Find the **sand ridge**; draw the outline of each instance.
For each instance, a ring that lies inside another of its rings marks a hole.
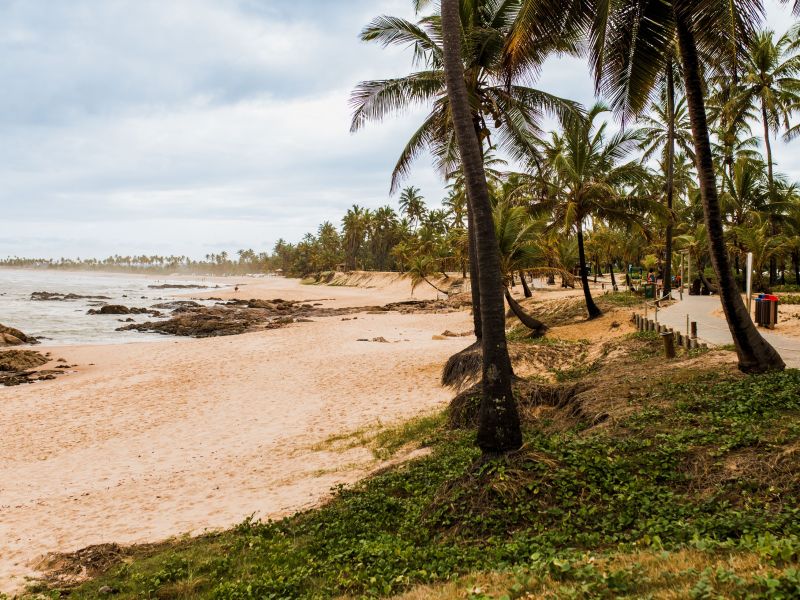
[[[321,501],[335,484],[353,482],[374,465],[369,450],[357,447],[342,453],[312,449],[313,445],[336,433],[404,419],[445,405],[451,394],[438,385],[439,370],[446,358],[469,343],[466,338],[431,339],[446,329],[462,331],[472,327],[467,312],[443,314],[358,314],[353,318],[326,317],[276,330],[226,337],[106,346],[58,347],[52,351],[80,367],[57,380],[0,390],[0,591],[18,591],[44,552],[69,551],[101,542],[141,542],[235,525],[249,515],[275,518]],[[258,278],[241,297],[324,299],[331,305],[377,304],[410,298],[408,280],[390,290],[304,285],[280,278]],[[357,341],[383,336],[389,343]]]

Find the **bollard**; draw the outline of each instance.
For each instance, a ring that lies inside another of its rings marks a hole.
[[[664,342],[665,357],[668,359],[672,359],[676,357],[674,341],[675,339],[673,333],[662,333],[661,336]]]
[[[679,347],[683,347],[684,345],[684,337],[680,332],[676,332],[676,343]]]
[[[693,339],[697,339],[697,322],[692,321],[690,324],[691,338]]]

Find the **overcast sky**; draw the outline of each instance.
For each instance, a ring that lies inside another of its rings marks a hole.
[[[337,222],[352,203],[373,207],[397,200],[388,196],[389,174],[405,141],[424,113],[420,110],[350,135],[348,94],[357,81],[405,74],[410,69],[410,54],[358,42],[357,32],[378,13],[412,17],[411,0],[1,0],[0,15],[0,256],[103,256],[113,253],[174,253],[200,257],[210,252],[242,248],[269,249],[279,237],[294,241],[326,219]],[[587,103],[592,102],[592,90],[583,60],[561,59],[548,61],[537,87]],[[443,196],[442,184],[425,160],[420,160],[410,180],[434,204]],[[793,158],[797,145],[775,151],[780,169],[800,178],[800,160]],[[769,24],[783,32],[791,23],[789,12],[770,2]]]

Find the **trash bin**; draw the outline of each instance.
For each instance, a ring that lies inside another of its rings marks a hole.
[[[763,298],[764,294],[761,294],[754,299],[754,315],[756,324],[760,326],[763,324],[763,315],[762,310]]]
[[[656,293],[656,284],[644,284],[644,295],[645,299],[655,299]]]
[[[779,299],[777,296],[768,294],[760,294],[755,300],[755,318],[756,324],[766,328],[774,329],[778,320],[778,311]]]

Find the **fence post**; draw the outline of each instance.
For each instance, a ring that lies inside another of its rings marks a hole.
[[[672,359],[676,357],[675,348],[674,342],[675,340],[674,335],[670,332],[666,332],[661,334],[664,344],[665,355],[667,359]]]

